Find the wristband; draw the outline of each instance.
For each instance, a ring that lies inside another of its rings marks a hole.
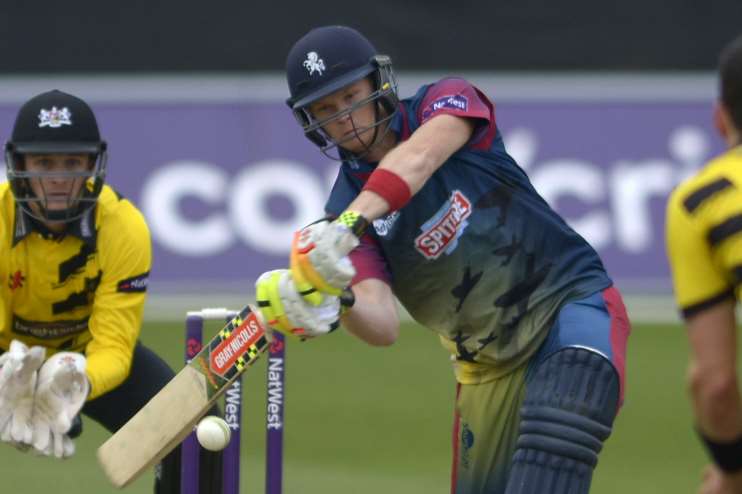
[[[400,209],[408,203],[411,197],[411,193],[410,188],[406,181],[397,174],[386,169],[378,168],[370,175],[362,190],[368,190],[374,192],[385,200],[389,205],[389,213]]]
[[[721,470],[727,473],[735,473],[742,470],[742,435],[730,441],[719,442],[711,439],[704,435],[704,433],[698,429],[698,434],[704,443],[710,455]]]
[[[362,236],[369,224],[368,220],[362,215],[356,211],[346,210],[334,221],[345,226],[358,238]]]

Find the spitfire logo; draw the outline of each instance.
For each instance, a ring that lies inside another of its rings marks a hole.
[[[436,259],[444,253],[450,254],[455,250],[459,238],[468,224],[466,220],[470,215],[472,211],[471,203],[467,197],[456,189],[452,194],[450,199],[444,203],[437,213],[421,226],[422,232],[415,240],[415,247],[424,257],[431,260]]]
[[[320,60],[318,53],[314,52],[308,52],[307,55],[307,59],[303,62],[303,66],[308,70],[310,76],[317,72],[320,77],[326,69],[324,62],[321,58]]]
[[[64,125],[72,125],[70,111],[66,107],[59,109],[54,107],[50,110],[41,109],[38,117],[40,121],[38,126],[43,127],[58,128]]]

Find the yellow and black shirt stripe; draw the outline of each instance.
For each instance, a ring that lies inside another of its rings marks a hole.
[[[140,332],[151,260],[150,234],[143,217],[132,203],[116,194],[109,186],[104,186],[96,206],[68,228],[64,235],[56,235],[18,209],[8,185],[0,183],[0,350],[7,350],[12,339],[17,339],[29,344],[47,347],[47,357],[59,350],[84,352],[87,359],[87,373],[91,383],[90,399],[94,398],[118,386],[129,373],[133,351]]]
[[[676,300],[685,318],[689,317],[722,301],[732,298],[739,300],[742,293],[742,146],[738,146],[711,161],[697,174],[679,186],[672,194],[667,206],[666,241]]]

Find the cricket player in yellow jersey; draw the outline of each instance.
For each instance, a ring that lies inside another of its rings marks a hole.
[[[95,115],[87,103],[77,97],[55,90],[35,96],[21,107],[5,151],[8,182],[0,185],[0,354],[0,439],[23,450],[64,459],[74,453],[73,439],[81,430],[80,412],[98,422],[111,432],[117,430],[174,376],[173,372],[161,358],[138,342],[151,263],[150,233],[143,217],[136,207],[104,183],[106,168],[106,143],[101,139]],[[156,471],[155,492],[179,493],[179,449],[174,450]],[[205,454],[206,462],[218,463],[218,457]]]
[[[713,464],[706,469],[700,490],[700,494],[725,494],[742,493],[742,403],[736,370],[737,338],[735,307],[742,294],[742,35],[725,47],[720,60],[720,80],[721,96],[715,111],[715,124],[729,147],[726,152],[709,162],[699,173],[682,184],[673,192],[667,207],[667,247],[673,275],[675,295],[685,321],[690,344],[690,359],[688,383],[697,429],[713,460]]]

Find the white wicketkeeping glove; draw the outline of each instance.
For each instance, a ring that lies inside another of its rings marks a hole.
[[[37,371],[42,364],[45,354],[45,349],[36,345],[29,349],[25,344],[17,340],[12,340],[8,351],[0,356],[0,440],[7,442],[13,442],[30,444],[33,439],[32,416],[34,397],[34,392],[37,380]]]
[[[85,372],[86,360],[82,354],[70,352],[60,352],[49,358],[40,369],[34,404],[33,418],[34,436],[33,446],[39,453],[64,458],[74,454],[74,444],[67,434],[74,418],[82,407],[88,394],[90,386]]]
[[[45,456],[53,456],[59,459],[64,459],[73,456],[75,452],[75,445],[72,439],[66,434],[55,433],[53,432],[49,434],[49,439],[44,449],[40,449],[35,445],[32,446],[30,450],[33,454]]]

